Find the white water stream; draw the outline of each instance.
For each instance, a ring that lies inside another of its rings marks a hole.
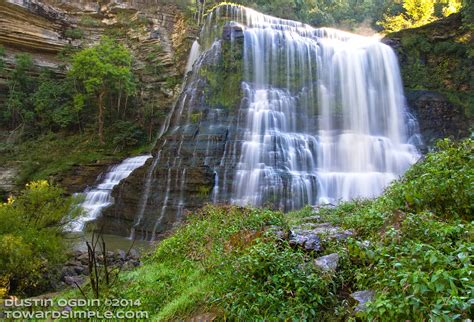
[[[144,155],[125,159],[119,164],[111,167],[106,173],[104,177],[100,183],[89,191],[85,192],[85,198],[81,205],[85,213],[70,224],[70,230],[74,232],[79,232],[83,230],[86,223],[99,217],[103,210],[105,208],[113,204],[114,201],[112,196],[111,196],[113,188],[126,178],[136,169],[144,165],[147,160],[152,156],[149,155]]]

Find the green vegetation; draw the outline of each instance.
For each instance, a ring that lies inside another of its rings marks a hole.
[[[205,87],[204,92],[206,100],[210,107],[229,109],[234,109],[238,107],[242,96],[241,89],[241,85],[243,74],[243,49],[242,42],[237,41],[232,44],[227,41],[222,43],[222,52],[217,63],[207,65],[201,68],[199,72],[203,78],[207,80],[208,86]]]
[[[25,190],[16,198],[10,197],[7,203],[0,203],[0,299],[7,294],[20,294],[33,295],[50,288],[48,276],[53,276],[56,272],[57,266],[65,260],[65,252],[67,245],[64,239],[63,227],[67,224],[65,217],[68,213],[71,219],[77,214],[77,210],[71,212],[75,204],[75,200],[70,197],[65,199],[63,195],[64,191],[57,187],[49,184],[45,181],[37,181],[26,185]]]
[[[435,14],[435,7],[437,3],[443,5],[441,9],[442,16],[448,16],[459,11],[461,8],[461,0],[436,1],[430,0],[406,0],[402,2],[404,11],[394,16],[384,15],[383,21],[379,22],[386,32],[391,32],[398,31],[402,29],[411,28],[422,26],[431,22],[437,18]]]
[[[231,2],[247,6],[271,15],[283,18],[301,21],[316,26],[332,26],[351,30],[360,27],[372,28],[379,31],[385,28],[386,31],[394,31],[403,28],[420,26],[434,20],[459,11],[463,7],[468,8],[469,1],[451,0],[343,0],[336,1],[322,0],[279,0],[275,1],[263,0],[236,0]],[[215,0],[204,2],[208,9],[223,1]],[[200,12],[200,5],[196,2],[195,12]]]
[[[246,320],[347,320],[355,316],[362,320],[445,320],[466,319],[472,316],[473,280],[473,248],[474,172],[473,161],[474,141],[469,139],[457,144],[446,140],[438,143],[438,151],[428,154],[424,160],[411,168],[402,179],[390,186],[384,195],[377,199],[344,203],[335,208],[319,208],[320,222],[328,222],[356,232],[351,239],[325,241],[325,249],[319,253],[308,253],[292,247],[285,241],[279,240],[273,232],[276,226],[283,231],[306,221],[305,217],[314,216],[314,209],[308,208],[286,215],[268,210],[209,206],[188,217],[188,221],[170,237],[161,242],[154,253],[147,258],[143,267],[121,274],[118,283],[102,296],[140,300],[142,306],[129,309],[148,311],[154,320],[180,320],[206,314],[223,318]],[[320,271],[312,262],[315,257],[336,252],[341,256],[336,273]],[[354,304],[348,295],[357,290],[373,290],[376,295],[365,311],[353,312]],[[79,296],[75,291],[65,296]]]
[[[33,62],[31,56],[26,54],[19,54],[15,56],[15,68],[10,74],[7,82],[8,90],[8,98],[6,103],[6,107],[0,117],[0,121],[8,122],[12,129],[24,124],[32,123],[34,119],[34,108],[33,103],[29,94],[34,91],[34,86],[33,79],[29,73],[29,72],[33,67]]]
[[[4,58],[5,53],[5,49],[4,47],[0,45],[0,73],[2,73],[5,65]]]
[[[82,39],[84,36],[84,32],[82,29],[78,28],[67,28],[64,34],[67,38],[70,38],[74,40],[78,39]]]
[[[116,111],[119,116],[122,112],[122,110],[128,106],[123,106],[122,98],[126,103],[128,96],[134,95],[135,85],[131,68],[131,53],[123,46],[109,38],[103,37],[98,45],[83,50],[73,55],[71,69],[68,75],[75,83],[79,87],[74,97],[74,102],[77,109],[82,109],[86,100],[97,106],[98,134],[100,143],[104,145],[105,101],[116,102]]]
[[[468,118],[474,116],[474,98],[471,93],[472,79],[471,71],[473,54],[469,40],[472,28],[461,15],[457,14],[440,21],[412,30],[407,29],[387,35],[390,39],[398,39],[400,44],[397,50],[401,59],[401,70],[405,87],[409,89],[421,89],[432,90],[446,94],[449,100],[455,105],[463,107]]]
[[[10,161],[21,161],[15,166],[20,172],[17,182],[21,186],[30,180],[47,179],[63,174],[74,165],[93,162],[100,160],[115,159],[138,152],[142,152],[148,143],[153,140],[153,128],[156,128],[156,118],[160,115],[156,110],[150,115],[145,104],[140,107],[140,101],[136,99],[137,83],[131,69],[132,59],[130,51],[110,38],[104,37],[97,45],[83,49],[66,50],[60,54],[62,61],[72,66],[64,75],[51,70],[37,68],[29,54],[19,54],[15,56],[15,64],[12,69],[4,68],[3,48],[0,53],[0,71],[7,80],[8,92],[6,98],[5,108],[0,111],[0,128],[10,139],[0,143],[0,161],[8,165]],[[98,136],[91,135],[94,128]]]
[[[0,164],[8,165],[11,160],[22,160],[19,164],[19,173],[16,181],[18,185],[22,185],[26,182],[33,180],[47,179],[53,181],[62,177],[75,165],[87,164],[94,163],[98,160],[107,161],[112,161],[132,155],[146,152],[147,146],[142,145],[124,148],[123,144],[127,142],[131,144],[135,144],[133,133],[120,130],[114,127],[107,130],[106,135],[111,138],[106,145],[99,144],[96,139],[96,134],[89,130],[82,134],[69,134],[62,132],[56,133],[52,132],[39,136],[33,140],[28,140],[20,144],[0,144]],[[140,131],[140,139],[142,134]]]
[[[103,23],[98,19],[96,18],[91,16],[83,15],[80,19],[79,24],[86,27],[97,27],[101,25]]]

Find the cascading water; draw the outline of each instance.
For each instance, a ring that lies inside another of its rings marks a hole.
[[[192,71],[193,66],[196,61],[199,57],[200,53],[200,45],[198,41],[196,41],[198,40],[194,41],[192,46],[191,49],[188,59],[185,72],[187,73],[191,71]]]
[[[195,41],[189,58],[182,92],[159,132],[155,159],[149,163],[145,178],[134,178],[141,182],[141,198],[136,198],[138,190],[126,189],[115,205],[107,211],[107,220],[114,221],[114,228],[129,222],[123,233],[133,238],[155,240],[181,219],[185,211],[198,208],[207,202],[258,206],[269,204],[287,210],[299,208],[308,204],[331,203],[361,197],[373,197],[381,193],[386,186],[419,158],[416,146],[420,144],[416,120],[407,112],[396,57],[390,48],[377,40],[326,28],[316,29],[297,22],[270,17],[241,6],[225,4],[217,7],[209,13],[199,39]]]
[[[144,165],[147,160],[152,156],[149,155],[142,156],[139,156],[126,159],[119,164],[111,167],[106,173],[100,184],[85,193],[85,199],[80,205],[84,211],[84,215],[78,218],[71,223],[69,229],[74,232],[78,232],[82,231],[86,223],[99,217],[103,209],[109,206],[113,203],[113,199],[111,195],[113,188],[126,178],[136,169]]]
[[[244,34],[244,103],[241,112],[246,119],[240,158],[234,180],[233,202],[242,205],[260,205],[269,202],[288,210],[310,204],[333,202],[361,197],[374,197],[418,159],[419,155],[415,145],[420,141],[415,129],[407,126],[416,122],[407,111],[396,57],[391,49],[377,40],[327,28],[315,29],[310,26],[261,14],[251,9],[233,5],[223,5],[212,12],[208,18],[206,33],[210,38],[222,19],[240,24]]]

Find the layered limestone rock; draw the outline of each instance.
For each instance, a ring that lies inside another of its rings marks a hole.
[[[180,222],[186,211],[191,211],[202,206],[206,202],[218,202],[230,199],[233,175],[240,151],[243,120],[239,118],[240,80],[231,80],[237,83],[237,90],[233,95],[229,92],[219,93],[223,88],[212,83],[216,78],[221,82],[232,81],[227,79],[228,75],[242,75],[242,72],[230,73],[227,69],[241,68],[242,43],[238,41],[231,46],[230,41],[220,41],[199,60],[200,72],[189,74],[184,90],[169,116],[170,125],[168,129],[157,143],[153,159],[148,160],[147,164],[136,171],[116,188],[113,193],[115,204],[106,210],[98,223],[99,227],[107,233],[118,234],[135,238],[150,240],[157,240],[162,233],[169,231],[176,223]],[[223,68],[224,58],[227,66]],[[227,105],[231,101],[235,105]]]
[[[458,139],[466,137],[470,134],[469,128],[471,124],[468,117],[465,116],[465,112],[461,107],[450,102],[446,96],[438,92],[423,90],[409,90],[406,94],[409,105],[419,121],[420,131],[425,142],[428,147],[432,146],[436,140],[448,137]]]
[[[67,39],[64,38],[62,34],[69,24],[64,13],[57,10],[50,6],[34,1],[15,1],[11,0],[0,2],[0,10],[2,14],[0,18],[0,43],[7,47],[17,48],[18,50],[35,53],[50,54],[56,55],[67,43]]]
[[[59,77],[64,77],[64,69],[58,68],[65,63],[58,58],[58,53],[70,46],[88,46],[98,41],[102,35],[113,36],[131,49],[134,57],[133,69],[140,82],[137,98],[138,103],[156,115],[153,123],[147,128],[150,139],[162,127],[165,115],[169,113],[180,89],[188,51],[197,32],[189,27],[181,10],[171,0],[166,3],[152,0],[138,1],[93,1],[21,0],[23,1],[10,0],[0,2],[0,45],[6,48],[6,73],[0,74],[0,105],[4,104],[8,90],[5,75],[15,67],[15,55],[19,53],[30,53],[38,71],[42,68],[52,69]],[[89,185],[93,184],[96,178],[109,165],[99,161],[93,164],[76,165],[69,171],[54,178],[63,185],[68,192],[79,192]],[[80,35],[79,39],[71,38],[71,31],[75,31]]]
[[[18,172],[16,167],[12,166],[7,167],[1,166],[0,169],[0,202],[8,197],[9,192],[14,191],[16,187],[15,182],[16,177],[18,173],[16,172]]]

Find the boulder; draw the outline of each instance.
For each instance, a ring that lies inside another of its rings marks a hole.
[[[81,285],[83,282],[84,284],[85,278],[82,276],[66,276],[64,279],[65,284],[71,286],[75,286],[76,284]]]
[[[372,301],[375,295],[375,292],[370,290],[366,290],[362,291],[358,291],[351,294],[349,295],[358,302],[358,304],[355,309],[356,313],[357,312],[365,310],[367,302]]]
[[[78,274],[75,269],[74,267],[70,266],[66,266],[62,268],[61,273],[61,277],[64,281],[66,277],[71,276],[77,276]]]
[[[131,250],[130,248],[129,255],[128,253],[130,259],[138,260],[140,256],[139,253],[136,249],[132,248]]]
[[[116,258],[120,260],[125,261],[127,257],[127,253],[126,255],[125,251],[121,250],[117,250],[116,254]]]
[[[335,239],[340,240],[346,239],[354,234],[351,230],[344,230],[337,226],[334,226],[328,223],[321,223],[319,224],[305,224],[296,227],[291,230],[290,231],[289,239],[290,245],[299,246],[303,248],[308,251],[318,251],[322,250],[322,242],[325,240]]]
[[[339,255],[337,253],[333,253],[328,255],[317,258],[314,261],[315,266],[324,271],[335,271],[337,268],[339,259]]]
[[[322,250],[321,241],[320,237],[315,233],[311,230],[290,230],[289,241],[290,245],[297,246],[301,247],[307,251],[318,251]]]
[[[74,271],[79,275],[87,275],[86,272],[86,267],[82,266],[77,266],[73,267]],[[88,274],[88,269],[87,272]]]

